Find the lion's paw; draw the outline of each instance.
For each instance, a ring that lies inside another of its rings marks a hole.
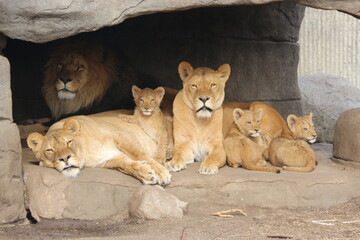
[[[211,166],[204,164],[206,162],[202,162],[204,163],[201,163],[200,168],[199,166],[198,173],[201,174],[206,175],[210,175],[218,173],[218,167],[216,166]]]
[[[180,171],[186,168],[186,164],[184,162],[180,162],[172,160],[169,161],[165,163],[165,167],[170,171],[175,172]]]
[[[138,166],[133,166],[135,170],[136,169],[137,169],[137,173],[139,180],[140,180],[144,183],[142,184],[156,184],[158,181],[158,177],[154,170],[152,169],[150,165],[146,164],[146,161],[141,161],[133,163],[137,165]]]
[[[165,185],[170,183],[171,181],[171,175],[168,169],[163,166],[159,164],[159,165],[152,169],[156,170],[155,171],[156,176],[157,174],[157,183],[161,185]]]

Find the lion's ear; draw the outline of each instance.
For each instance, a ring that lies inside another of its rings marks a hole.
[[[162,98],[163,99],[165,93],[165,89],[163,87],[159,87],[155,89],[154,90],[155,93],[161,102]]]
[[[311,111],[307,116],[308,120],[311,122],[312,122],[313,114]]]
[[[80,123],[75,119],[70,119],[66,120],[63,126],[63,130],[69,130],[73,133],[77,134],[80,133],[80,128],[81,130]]]
[[[235,108],[233,111],[233,119],[236,121],[238,121],[244,113],[243,110],[242,110],[239,108]]]
[[[295,115],[292,114],[287,117],[287,121],[288,127],[292,130],[294,129],[296,122],[298,119],[299,118]]]
[[[180,63],[178,67],[178,71],[181,79],[183,80],[181,81],[186,81],[191,74],[193,70],[193,68],[190,63],[184,61]]]
[[[221,79],[225,82],[227,81],[230,75],[231,71],[230,65],[228,64],[224,64],[220,66],[217,71],[220,78]]]
[[[132,88],[132,94],[134,98],[134,99],[138,97],[140,93],[141,89],[135,85],[133,85]]]
[[[41,134],[37,132],[34,132],[30,134],[29,135],[27,138],[27,143],[30,149],[31,149],[35,152],[37,152],[42,144],[44,139],[44,136]]]

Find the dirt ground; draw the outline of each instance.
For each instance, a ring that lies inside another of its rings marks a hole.
[[[228,239],[360,239],[360,198],[338,206],[327,209],[276,209],[253,207],[247,207],[242,209],[247,216],[239,215],[228,218],[212,216],[212,213],[233,208],[238,208],[238,206],[224,206],[220,203],[211,202],[204,205],[189,205],[188,211],[181,220],[155,220],[147,221],[128,218],[123,219],[115,218],[104,221],[47,220],[43,219],[37,223],[29,223],[4,225],[0,227],[0,239],[35,239],[39,240],[44,239],[139,239],[157,240],[166,239],[182,240],[205,239],[213,240]]]

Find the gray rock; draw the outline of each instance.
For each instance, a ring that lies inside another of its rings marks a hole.
[[[154,186],[144,185],[139,188],[134,194],[130,200],[129,205],[129,212],[132,217],[146,219],[153,219],[170,218],[181,219],[184,211],[186,213],[188,204],[189,203],[181,201],[175,196],[166,192],[163,187],[159,186]]]
[[[0,119],[6,119],[12,121],[12,104],[10,84],[10,65],[8,59],[3,56],[0,55],[0,90]]]
[[[87,32],[96,30],[106,26],[111,26],[116,25],[124,21],[125,19],[135,17],[144,14],[149,14],[159,12],[164,12],[211,6],[245,5],[264,4],[264,0],[236,0],[231,2],[224,0],[208,0],[198,1],[194,0],[180,1],[172,1],[166,4],[162,1],[157,0],[117,1],[116,0],[110,1],[95,0],[90,2],[85,0],[72,1],[68,0],[39,2],[35,1],[11,0],[5,0],[0,2],[0,8],[3,12],[0,15],[0,32],[12,38],[36,42],[45,42],[74,35],[81,32]],[[355,16],[360,16],[360,4],[358,0],[339,1],[331,0],[332,1],[324,0],[313,1],[307,0],[298,0],[294,2],[313,7],[327,9],[337,9],[341,11],[349,13]],[[279,1],[277,0],[267,0],[266,3]],[[288,13],[288,18],[291,18],[291,13]],[[261,18],[268,19],[266,15]]]
[[[360,108],[355,108],[357,109],[353,109],[343,112],[339,118],[336,123],[334,135],[333,149],[333,153],[334,157],[357,162],[360,162]]]
[[[318,134],[318,141],[332,143],[333,141],[335,124],[340,115],[345,111],[354,108],[360,107],[360,89],[342,77],[334,75],[320,74],[316,74],[312,75],[304,75],[299,77],[299,85],[304,105],[304,113],[313,112],[313,118],[316,130]]]

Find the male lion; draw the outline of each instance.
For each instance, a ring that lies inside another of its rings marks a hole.
[[[173,157],[171,161],[167,162],[165,166],[171,171],[179,171],[187,167],[185,165],[197,161],[202,161],[198,172],[201,174],[216,174],[219,168],[225,165],[226,160],[226,156],[223,145],[223,137],[222,128],[223,114],[222,105],[225,94],[224,92],[225,84],[229,77],[230,73],[230,67],[227,63],[222,65],[216,70],[203,67],[194,69],[188,62],[181,62],[178,67],[179,75],[183,82],[183,89],[177,94],[173,104],[173,111],[174,117],[173,121],[174,137],[174,142]]]
[[[119,111],[111,111],[89,116],[75,116],[60,121],[52,125],[46,135],[44,136],[36,132],[29,135],[27,139],[28,146],[32,149],[36,157],[40,162],[40,166],[54,168],[67,177],[76,177],[80,172],[83,167],[100,167],[116,169],[125,173],[133,176],[140,180],[145,184],[166,184],[170,183],[171,176],[168,170],[159,163],[153,159],[157,149],[157,145],[138,125],[125,122],[118,118]]]
[[[121,65],[113,52],[99,44],[92,43],[81,41],[63,42],[63,43],[54,48],[46,65],[42,90],[47,104],[51,111],[53,119],[55,120],[77,114],[88,114],[100,112],[113,109],[128,108],[133,108],[130,89],[132,84],[140,84],[134,74],[128,67]]]

